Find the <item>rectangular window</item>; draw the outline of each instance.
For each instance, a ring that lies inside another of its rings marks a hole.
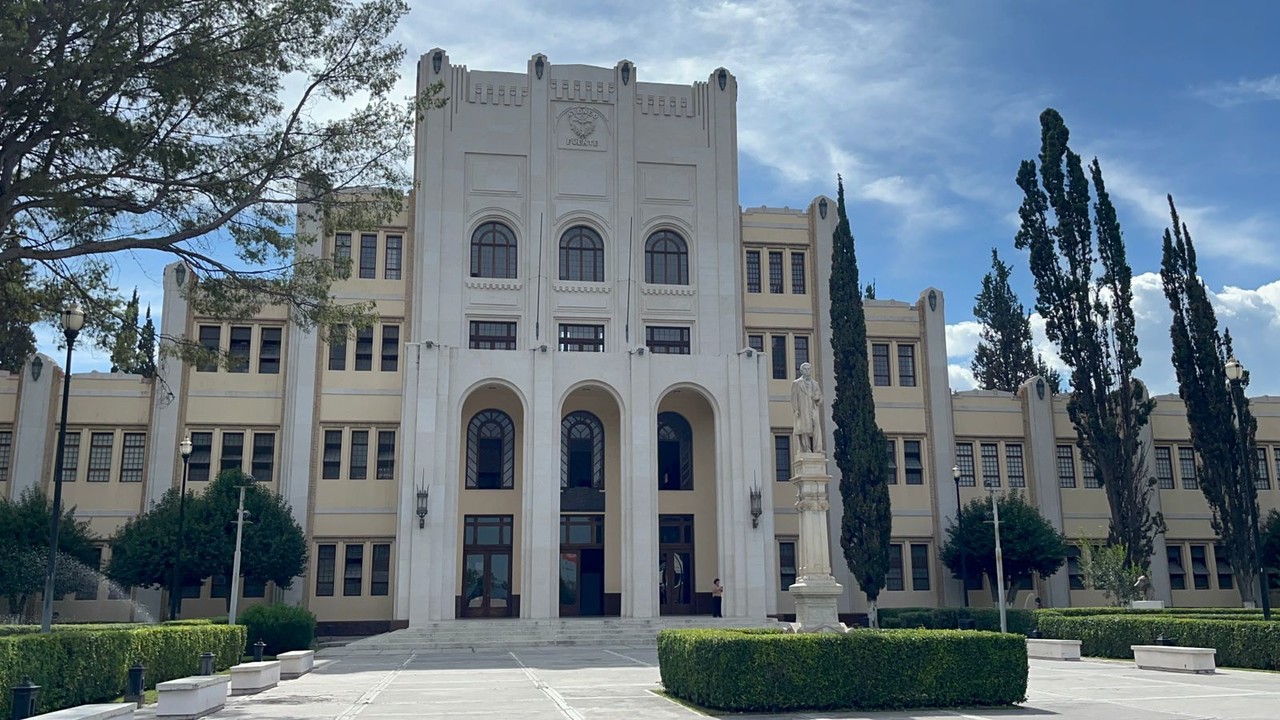
[[[377,479],[393,479],[395,464],[395,440],[396,432],[392,430],[378,431],[377,463],[376,474]]]
[[[470,321],[469,349],[504,350],[516,350],[516,322]]]
[[[1084,577],[1080,562],[1080,551],[1079,547],[1072,545],[1068,545],[1066,554],[1069,583],[1069,589],[1074,590],[1085,590]]]
[[[999,487],[1001,482],[999,471],[998,445],[994,443],[982,443],[980,447],[981,457],[981,464],[983,476],[983,487]]]
[[[398,370],[398,363],[400,344],[398,325],[382,325],[380,369],[385,372],[394,372]]]
[[[559,324],[559,350],[566,352],[604,352],[604,325],[568,324]]]
[[[328,369],[340,371],[346,369],[347,347],[347,337],[348,329],[346,325],[337,325],[331,335],[329,343],[329,350]],[[332,335],[340,336],[336,339]]]
[[[335,544],[320,544],[317,549],[316,596],[334,596],[336,549]]]
[[[789,482],[791,479],[791,461],[792,459],[790,441],[791,435],[774,435],[775,457],[775,480],[778,482]]]
[[[228,470],[242,471],[243,466],[244,444],[244,432],[222,432],[219,468],[219,474]]]
[[[12,443],[13,433],[9,431],[0,432],[0,482],[7,481],[9,478],[12,454]],[[76,448],[78,455],[79,438],[79,434],[76,433]],[[67,435],[67,440],[70,440],[71,435]],[[65,479],[65,468],[64,470],[64,481]]]
[[[220,351],[220,335],[221,327],[214,325],[201,325],[198,332],[200,345],[207,351],[208,356],[200,358],[196,368],[197,372],[217,372],[217,356]]]
[[[1233,589],[1234,583],[1232,567],[1225,546],[1219,545],[1215,545],[1214,552],[1217,574],[1217,581],[1219,590],[1226,590]]]
[[[1171,448],[1166,446],[1155,447],[1155,465],[1158,487],[1160,489],[1175,489],[1175,484]]]
[[[898,363],[899,385],[903,387],[916,387],[915,346],[911,344],[898,344],[897,348],[898,354]]]
[[[793,339],[795,358],[795,366],[798,372],[799,367],[804,364],[810,362],[809,351],[809,336],[805,335],[796,335]]]
[[[275,432],[253,432],[253,449],[251,463],[251,474],[256,482],[272,482],[274,478]]]
[[[930,576],[928,548],[928,544],[917,544],[913,543],[910,547],[913,585],[913,591],[930,591]]]
[[[365,430],[352,430],[351,435],[351,451],[348,478],[354,480],[367,478],[369,431]]]
[[[1081,470],[1083,478],[1083,488],[1100,489],[1102,486],[1102,482],[1100,477],[1093,462],[1081,452]]]
[[[343,596],[360,596],[362,592],[363,576],[363,544],[347,544],[345,548],[344,579]]]
[[[181,597],[185,599],[199,599],[202,594],[202,583],[198,582],[194,583],[184,583],[181,587]]]
[[[401,280],[402,249],[402,236],[398,235],[387,235],[385,239],[385,261],[384,278],[390,280]]]
[[[691,335],[689,327],[676,327],[646,326],[646,345],[650,352],[657,354],[675,354],[688,355],[691,351],[690,341]]]
[[[1195,457],[1193,448],[1187,447],[1178,447],[1179,465],[1179,469],[1181,476],[1183,489],[1191,490],[1195,490],[1199,489],[1195,466]]]
[[[746,271],[747,293],[761,293],[761,280],[760,251],[756,250],[750,250],[746,252]]]
[[[64,440],[62,482],[74,482],[78,476],[78,466],[81,442],[81,433],[77,431],[68,431]],[[7,475],[10,451],[11,433],[0,433],[0,481],[6,480]]]
[[[896,439],[890,438],[886,438],[887,448],[887,484],[898,484],[897,444]]]
[[[91,438],[88,472],[87,481],[92,482],[108,482],[110,478],[110,472],[113,449],[114,433],[109,432],[105,433],[93,432]]]
[[[1270,488],[1269,465],[1267,459],[1267,451],[1265,447],[1256,447],[1257,466],[1255,480],[1255,485],[1257,490],[1267,490]]]
[[[920,440],[903,440],[905,475],[905,485],[923,485],[922,443]]]
[[[80,579],[74,596],[76,600],[96,600],[98,596],[99,582],[99,577],[85,572],[84,577]],[[96,573],[101,569],[103,551],[102,547],[94,547],[92,551],[92,557],[87,564],[88,568]]]
[[[357,328],[356,339],[354,369],[357,371],[372,371],[374,332],[373,327]]]
[[[242,587],[242,598],[260,598],[265,597],[266,581],[255,578],[251,576],[245,576]]]
[[[786,335],[771,335],[771,353],[772,375],[773,379],[788,379]]]
[[[359,266],[359,277],[362,279],[372,279],[376,277],[377,236],[373,234],[361,234],[361,240]]]
[[[757,352],[763,353],[764,349],[764,335],[754,334],[752,335],[748,335],[748,347],[749,347]]]
[[[886,579],[886,585],[885,589],[891,591],[900,591],[904,590],[904,571],[903,564],[902,545],[897,543],[889,545],[889,567]]]
[[[219,573],[211,576],[211,589],[210,598],[226,598],[230,597],[230,585],[228,577]]]
[[[282,335],[282,328],[274,327],[263,327],[260,333],[259,365],[258,372],[264,374],[279,374],[280,370]]]
[[[230,330],[229,361],[230,365],[229,372],[238,373],[247,373],[250,365],[252,327],[243,326],[233,326]]]
[[[969,442],[957,442],[955,455],[956,465],[960,472],[959,481],[959,486],[970,487],[976,486],[975,462],[973,444]]]
[[[194,481],[209,481],[211,468],[213,434],[209,432],[190,432],[192,443],[192,453],[189,459],[189,480]]]
[[[783,253],[779,251],[769,251],[770,288],[769,292],[773,294],[780,294],[784,292],[783,281]]]
[[[1060,488],[1075,488],[1077,484],[1075,471],[1074,454],[1072,446],[1068,445],[1057,445],[1056,452],[1057,469]]]
[[[1207,562],[1207,546],[1201,545],[1193,545],[1189,546],[1194,590],[1206,590],[1210,588],[1210,574]]]
[[[891,382],[889,359],[889,345],[885,343],[872,343],[872,362],[873,380],[875,386],[890,386]]]
[[[778,545],[779,557],[779,569],[780,589],[785,592],[791,585],[795,584],[797,571],[796,562],[796,542],[792,540],[780,540]]]
[[[335,261],[340,260],[349,261],[351,257],[352,243],[352,238],[350,233],[338,233],[335,238],[335,248],[334,255]]]
[[[1019,443],[1005,443],[1006,472],[1008,477],[1008,484],[1010,488],[1022,488],[1026,487],[1025,467],[1024,463],[1023,446]]]
[[[791,267],[792,271],[791,284],[791,290],[792,294],[806,294],[805,253],[792,251],[791,254]]]
[[[1171,587],[1173,590],[1182,590],[1186,589],[1185,572],[1182,560],[1182,546],[1179,544],[1171,544],[1167,546],[1167,555]]]
[[[371,596],[389,596],[390,563],[391,545],[384,543],[374,543],[372,555]]]
[[[143,478],[143,470],[145,462],[145,433],[135,433],[125,432],[123,436],[122,452],[119,482],[141,482]]]
[[[340,478],[341,459],[343,434],[342,430],[324,430],[324,445],[322,467],[322,479],[336,479]]]

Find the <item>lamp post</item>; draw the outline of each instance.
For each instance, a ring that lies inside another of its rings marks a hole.
[[[181,605],[181,592],[180,583],[182,559],[185,541],[184,534],[185,504],[189,460],[193,447],[189,434],[179,444],[183,467],[179,505],[179,514],[177,530],[177,548],[173,573],[170,586],[170,620],[178,619]]]
[[[80,305],[73,301],[61,313],[61,322],[67,347],[66,364],[64,375],[59,429],[54,471],[52,511],[50,526],[50,541],[47,559],[45,583],[43,596],[41,633],[51,632],[58,542],[61,514],[62,477],[71,374],[72,353],[75,341],[84,323],[84,313]]]
[[[1225,365],[1225,370],[1231,390],[1232,407],[1239,436],[1242,459],[1242,470],[1245,474],[1246,483],[1254,484],[1253,464],[1256,460],[1248,455],[1248,429],[1244,427],[1242,408],[1244,401],[1242,383],[1246,368],[1232,355]],[[1258,585],[1264,620],[1271,620],[1270,591],[1262,545],[1259,512],[1255,489],[1252,500],[1249,504],[1251,531],[1257,563]]]
[[[996,495],[996,485],[987,482],[987,489],[991,496],[995,541],[996,577],[1001,633],[1007,633],[1006,600],[1006,594],[1004,580],[1002,551],[1000,531],[1000,523],[998,511],[998,503]]]
[[[238,602],[240,591],[240,576],[243,529],[248,513],[245,509],[245,495],[249,485],[242,485],[238,487],[239,493],[239,499],[236,524],[236,537],[233,558],[233,568],[231,582],[231,594],[228,619],[228,625],[236,625]],[[254,482],[253,476],[248,476],[246,480],[250,483]]]
[[[963,607],[969,607],[967,575],[967,552],[961,535],[963,530],[961,526],[961,513],[962,509],[960,487],[961,472],[957,465],[952,467],[952,474],[956,490],[957,508],[956,520],[957,532],[957,539],[960,546],[962,595]]]

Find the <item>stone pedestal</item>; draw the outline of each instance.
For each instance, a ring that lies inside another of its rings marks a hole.
[[[795,472],[791,482],[796,488],[800,530],[797,545],[797,580],[789,589],[796,605],[796,620],[791,627],[792,632],[846,632],[848,628],[838,620],[837,600],[844,590],[831,574],[828,522],[830,476],[826,472],[826,456],[822,453],[799,452],[794,458],[793,465]]]

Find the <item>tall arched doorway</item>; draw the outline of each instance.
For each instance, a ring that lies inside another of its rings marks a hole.
[[[716,490],[716,433],[714,411],[704,395],[695,388],[677,388],[667,393],[660,402],[656,416],[656,476],[650,480],[658,486],[658,589],[659,611],[663,616],[710,613],[712,581],[718,577]]]
[[[620,407],[612,393],[602,387],[589,385],[575,389],[567,395],[562,406],[560,434],[560,551],[558,556],[559,612],[561,617],[619,615],[621,606],[620,550]]]

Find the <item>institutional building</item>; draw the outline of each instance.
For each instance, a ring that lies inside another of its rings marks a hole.
[[[186,336],[239,358],[237,371],[162,360],[158,379],[96,372],[73,376],[63,478],[65,501],[104,538],[180,482],[178,443],[190,436],[189,483],[197,492],[222,469],[239,468],[285,496],[309,539],[308,571],[287,590],[248,581],[243,595],[302,603],[333,631],[398,627],[456,618],[616,615],[631,617],[708,613],[713,579],[723,582],[725,616],[759,618],[793,611],[786,589],[795,577],[797,521],[792,488],[790,382],[807,360],[830,400],[833,395],[828,286],[835,202],[819,196],[803,210],[739,207],[735,77],[722,67],[691,86],[647,83],[627,60],[611,68],[554,64],[535,54],[524,73],[472,71],[434,49],[418,63],[418,88],[442,81],[447,106],[426,112],[416,131],[415,184],[402,215],[377,230],[339,229],[305,252],[352,260],[352,275],[333,287],[338,300],[375,302],[380,321],[339,345],[291,323],[283,308],[231,323],[200,316],[183,299],[193,274],[177,262],[164,270],[163,336]],[[1109,515],[1105,496],[1080,456],[1064,402],[1033,377],[1016,393],[953,390],[948,383],[944,293],[927,287],[912,301],[868,300],[868,346],[879,423],[888,436],[894,540],[883,606],[959,606],[962,589],[939,562],[939,545],[960,501],[983,495],[986,484],[1023,492],[1071,539],[1105,537]],[[1240,601],[1198,488],[1182,404],[1162,396],[1149,428],[1156,504],[1169,522],[1151,566],[1156,595],[1172,605],[1232,605]],[[18,374],[0,374],[0,494],[51,483],[62,374],[53,358],[38,355]],[[129,619],[144,605],[159,615],[160,590],[113,591],[104,585],[97,594],[61,598],[54,607],[63,619]],[[1262,507],[1280,501],[1272,476],[1280,473],[1280,399],[1256,398]],[[1103,598],[1083,588],[1074,559],[1057,575],[1019,590],[1017,605],[1099,604]],[[184,589],[186,616],[222,613],[228,578]],[[866,603],[832,542],[843,613],[862,612]],[[321,223],[304,207],[299,228],[321,234]],[[839,538],[839,493],[831,499],[832,538]],[[970,601],[990,605],[990,592],[975,586]]]

